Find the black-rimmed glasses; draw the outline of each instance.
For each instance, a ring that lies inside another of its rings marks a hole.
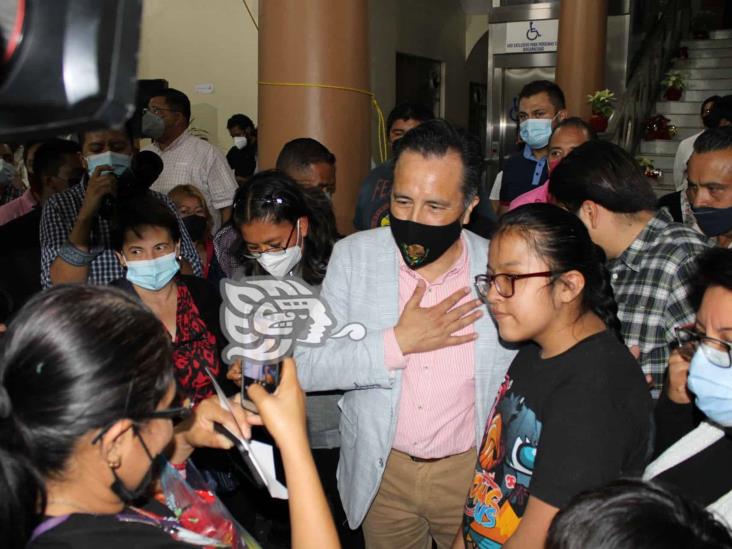
[[[700,346],[706,358],[716,366],[723,368],[730,368],[732,365],[732,345],[725,341],[715,338],[707,336],[691,327],[686,326],[674,328],[677,342],[681,351],[685,358],[690,359]]]
[[[171,407],[166,409],[154,411],[137,418],[127,418],[133,421],[133,424],[138,424],[149,420],[158,419],[181,420],[188,418],[192,412],[192,407]],[[91,443],[95,445],[118,420],[116,420],[106,425],[95,437]]]
[[[507,274],[503,273],[478,275],[475,278],[475,286],[478,293],[483,299],[487,298],[491,285],[494,285],[498,294],[502,297],[509,298],[513,296],[515,292],[515,281],[527,278],[538,277],[549,277],[554,276],[555,272],[550,271],[520,274]]]

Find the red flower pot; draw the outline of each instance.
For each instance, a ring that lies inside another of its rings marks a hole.
[[[608,123],[608,118],[602,115],[598,114],[593,114],[589,119],[588,124],[598,133],[603,133],[607,129]]]
[[[668,87],[664,94],[664,98],[669,101],[677,101],[681,99],[683,91],[682,89],[672,87]]]

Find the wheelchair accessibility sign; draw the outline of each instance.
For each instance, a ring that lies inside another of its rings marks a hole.
[[[549,20],[514,22],[506,23],[506,36],[505,53],[515,53],[522,52],[526,53],[541,52],[550,52],[557,51],[558,35],[558,19]]]

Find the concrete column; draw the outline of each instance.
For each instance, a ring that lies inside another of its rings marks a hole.
[[[297,137],[310,137],[318,140],[335,154],[337,186],[333,199],[339,229],[343,234],[353,232],[353,218],[358,187],[369,169],[371,104],[370,96],[351,91],[298,86],[267,85],[261,82],[284,83],[315,83],[369,90],[368,39],[368,19],[367,0],[261,0],[259,4],[259,86],[258,111],[259,168],[264,169],[274,167],[276,158],[284,143]]]
[[[585,96],[605,87],[606,34],[607,30],[607,0],[561,0],[560,5],[558,56],[556,71],[556,81],[565,93],[569,115],[587,119],[592,114]]]

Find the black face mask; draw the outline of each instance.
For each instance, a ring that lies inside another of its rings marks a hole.
[[[204,236],[207,225],[207,220],[205,217],[197,215],[189,215],[182,218],[182,220],[187,230],[189,235],[194,242],[200,241]]]
[[[732,229],[732,207],[726,208],[698,207],[699,208],[692,207],[692,211],[697,223],[704,234],[711,237],[728,234]]]
[[[462,229],[461,221],[462,215],[452,223],[441,226],[426,225],[407,220],[400,220],[390,210],[390,227],[392,235],[407,266],[412,269],[417,269],[425,266],[439,259],[455,242],[460,236]]]
[[[147,491],[153,479],[157,477],[165,462],[165,458],[161,453],[154,458],[149,451],[137,428],[133,427],[135,434],[139,440],[144,450],[151,462],[151,466],[148,470],[138,486],[133,489],[127,488],[117,474],[114,468],[109,467],[115,479],[110,488],[124,504],[130,504],[140,499],[147,494]]]

